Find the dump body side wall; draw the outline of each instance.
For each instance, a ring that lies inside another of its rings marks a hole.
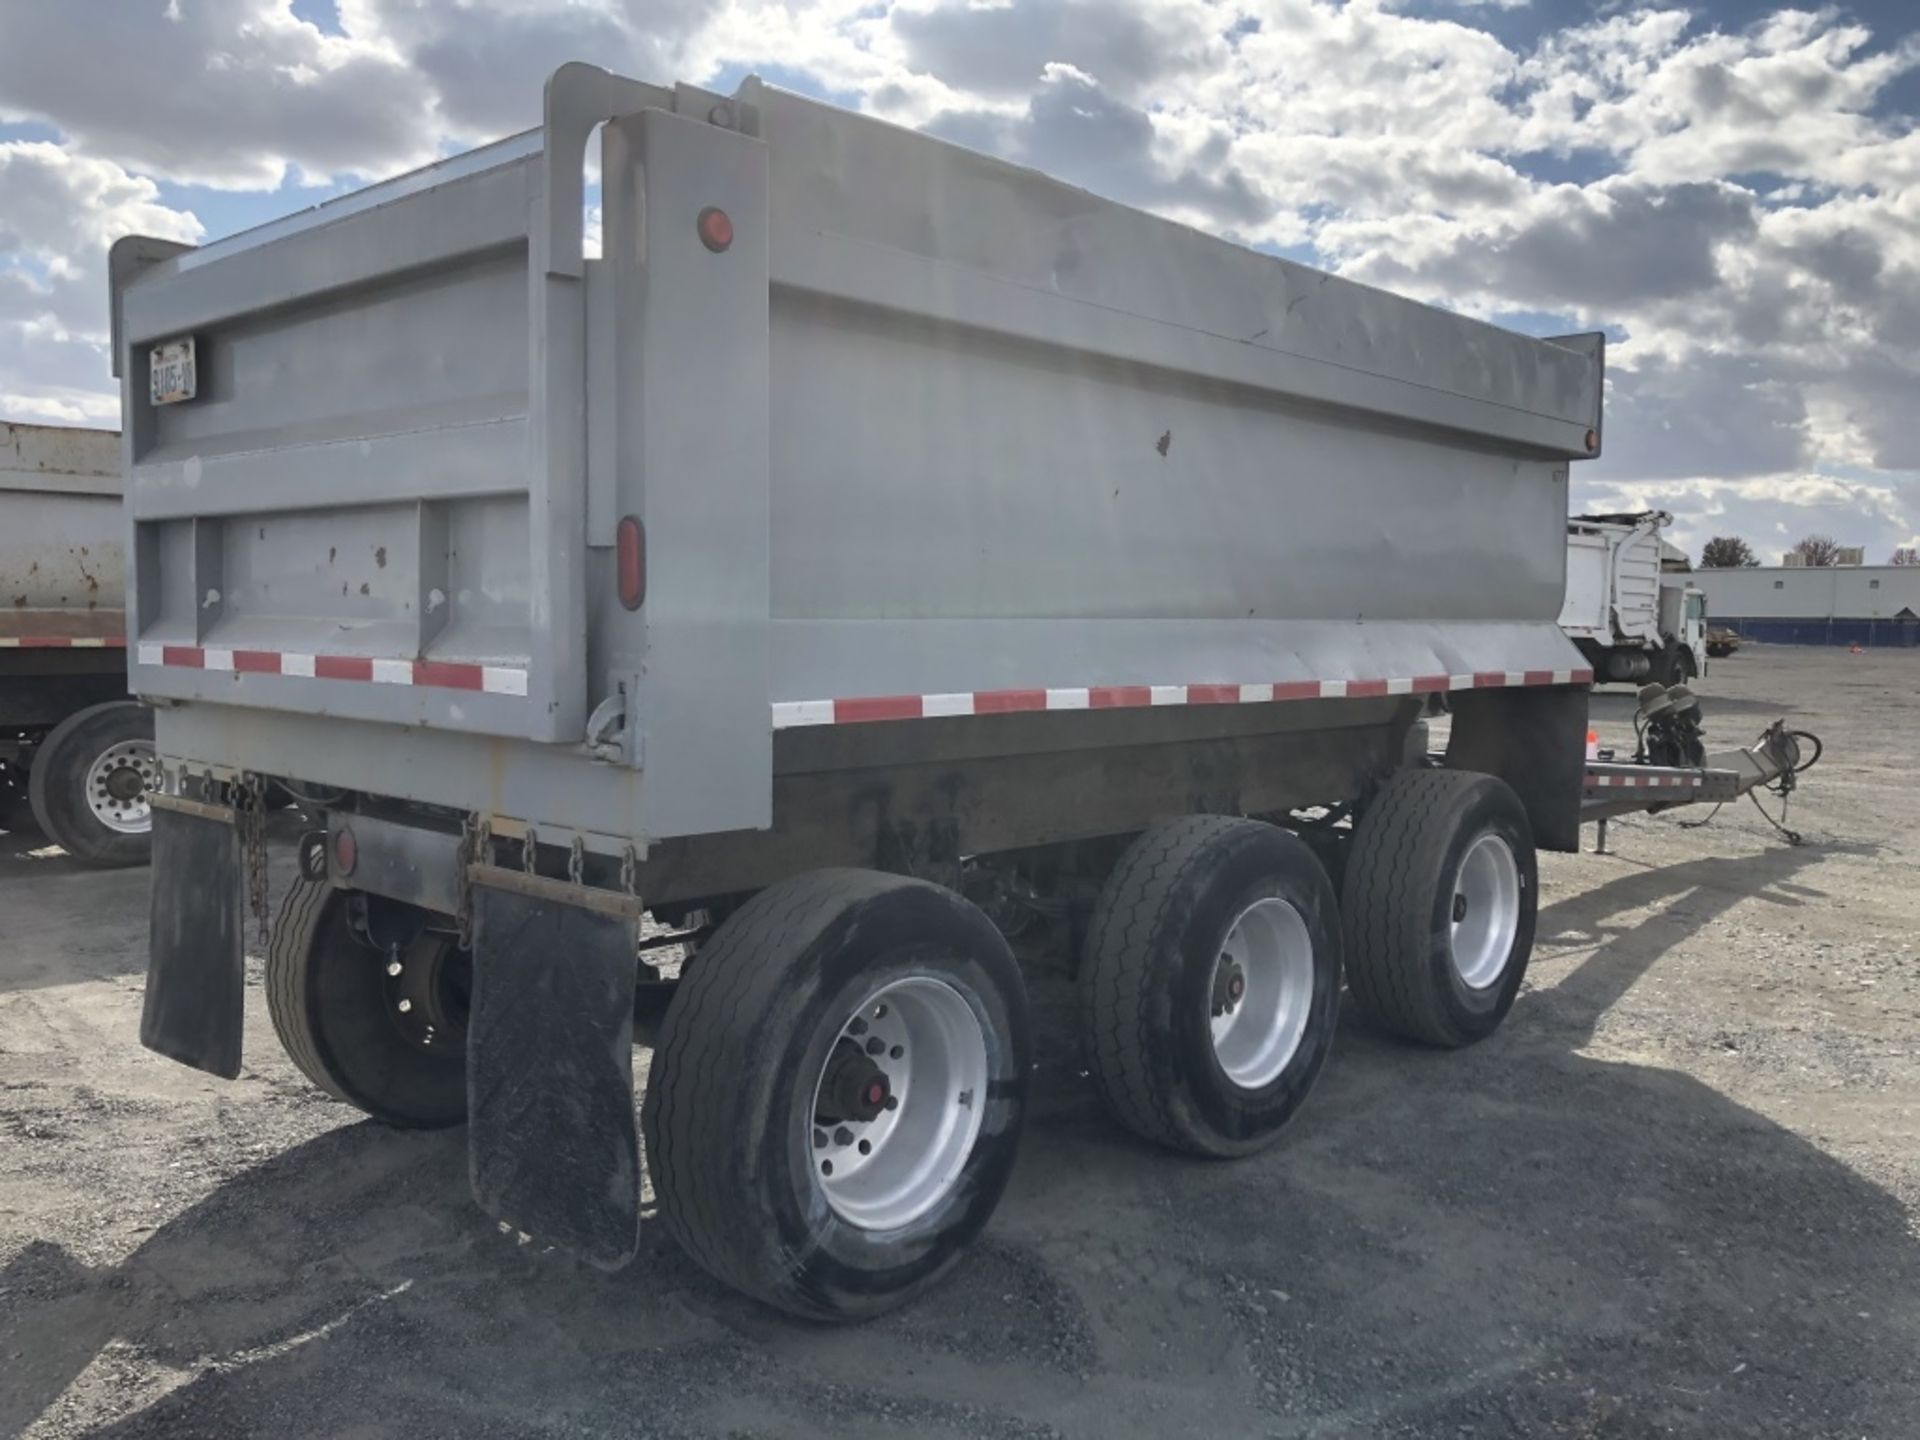
[[[767,825],[775,775],[771,730],[869,714],[976,715],[975,708],[1087,708],[1098,687],[1140,706],[1357,700],[1479,685],[1577,685],[1580,662],[1559,632],[1568,461],[1592,448],[1603,352],[1535,340],[1253,253],[934,139],[749,84],[734,107],[685,91],[674,114],[652,93],[608,127],[605,254],[583,267],[554,238],[579,158],[551,147],[554,119],[601,95],[611,77],[563,73],[548,90],[549,140],[534,137],[356,206],[157,263],[123,287],[126,363],[181,327],[204,337],[207,397],[159,414],[130,386],[140,621],[134,676],[144,692],[183,703],[159,718],[164,752],[607,836],[656,841]],[[610,585],[612,529],[627,516],[644,529],[646,600],[629,610]],[[695,225],[713,207],[732,215],[732,244],[702,245]],[[1321,727],[1372,727],[1364,706],[1331,705]],[[287,368],[312,382],[267,395]]]
[[[116,622],[123,603],[122,522],[118,437],[114,432],[0,422],[0,611],[114,612]]]

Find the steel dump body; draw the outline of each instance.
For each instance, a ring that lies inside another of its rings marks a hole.
[[[1585,683],[1561,632],[1568,463],[1597,449],[1602,361],[1598,340],[1537,341],[1226,243],[994,159],[750,82],[734,97],[658,89],[570,66],[549,86],[546,128],[197,252],[129,248],[116,255],[116,312],[135,579],[130,611],[132,685],[157,701],[160,752],[194,770],[256,771],[583,836],[590,850],[769,828],[821,772],[1069,754],[1182,742],[1389,729],[1422,692]],[[189,336],[199,348],[199,395],[177,405],[149,403],[149,348]],[[581,144],[604,119],[602,259],[580,251]],[[645,600],[629,610],[615,580],[622,518],[644,531]],[[996,844],[1120,827],[1061,803],[1047,822],[993,832]],[[731,218],[732,244],[715,253],[695,223],[711,207]]]
[[[119,644],[123,623],[122,515],[118,436],[106,431],[0,422],[0,644],[14,648],[62,648],[77,639]]]

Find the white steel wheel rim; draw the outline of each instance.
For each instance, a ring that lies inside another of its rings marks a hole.
[[[1229,1080],[1241,1089],[1260,1089],[1278,1077],[1296,1054],[1307,1029],[1314,996],[1313,942],[1303,917],[1287,900],[1270,897],[1253,902],[1233,921],[1216,959],[1211,988],[1210,1030],[1215,1057]]]
[[[869,996],[841,1027],[814,1086],[805,1142],[814,1179],[831,1210],[845,1222],[865,1230],[892,1230],[908,1224],[934,1209],[957,1185],[979,1133],[989,1079],[985,1031],[970,1002],[949,983],[929,976],[895,980]],[[874,1114],[843,1114],[845,1095],[834,1082],[843,1082],[856,1054],[863,1063],[853,1070],[870,1086],[872,1071],[882,1076],[887,1100]]]
[[[1518,931],[1520,912],[1520,872],[1511,846],[1500,836],[1487,832],[1474,841],[1463,856],[1453,886],[1450,937],[1452,962],[1463,983],[1470,989],[1483,989],[1495,983],[1504,971]]]
[[[146,795],[160,785],[160,769],[152,740],[136,739],[118,742],[93,759],[84,778],[83,789],[89,811],[103,826],[118,834],[145,834],[151,829],[151,808]]]

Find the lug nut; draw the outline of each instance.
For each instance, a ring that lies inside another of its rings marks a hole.
[[[886,1051],[887,1047],[884,1041],[877,1036],[868,1038],[865,1048],[868,1055],[876,1056]]]
[[[854,1138],[852,1132],[845,1126],[841,1126],[836,1129],[833,1138],[836,1144],[843,1146],[850,1144]]]
[[[388,976],[397,977],[402,974],[403,967],[400,961],[395,960],[389,962],[386,968]]]
[[[813,1130],[813,1143],[815,1148],[824,1148],[828,1143],[828,1137],[825,1131],[820,1129]]]
[[[412,1007],[412,1002],[408,999],[403,998],[398,1003],[398,1010],[402,1013],[407,1013],[411,1011]]]
[[[861,1155],[865,1156],[871,1154],[872,1146],[869,1140],[863,1139],[858,1142],[858,1150]]]
[[[904,1047],[900,1045],[894,1045],[889,1052],[889,1057],[895,1060],[901,1059],[904,1055]]]
[[[866,1022],[863,1018],[856,1017],[848,1024],[847,1031],[849,1035],[856,1036],[865,1034],[868,1028]]]
[[[892,1111],[897,1110],[899,1102],[897,1096],[889,1095],[884,1102],[884,1108],[888,1111]]]

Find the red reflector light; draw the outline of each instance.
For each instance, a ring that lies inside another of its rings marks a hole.
[[[628,515],[619,520],[616,533],[616,560],[618,593],[621,604],[630,611],[639,609],[645,597],[645,558],[644,529],[636,517]]]
[[[357,863],[357,842],[351,830],[343,827],[335,833],[333,844],[336,872],[343,877],[351,875]]]
[[[734,238],[733,224],[729,216],[722,210],[716,207],[709,207],[702,210],[697,219],[697,230],[702,243],[711,251],[718,253],[728,250]]]

